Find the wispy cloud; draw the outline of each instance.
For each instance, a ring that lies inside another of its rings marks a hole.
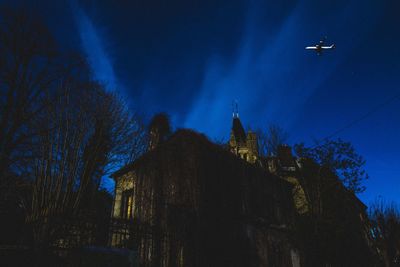
[[[311,7],[307,4],[299,3],[282,22],[277,31],[269,31],[267,27],[261,30],[257,22],[257,8],[249,16],[247,33],[242,37],[242,44],[233,65],[227,65],[215,55],[210,58],[199,94],[193,108],[186,118],[185,127],[195,128],[213,137],[219,138],[227,134],[231,122],[230,118],[232,101],[237,99],[239,103],[239,111],[243,118],[244,126],[278,121],[284,128],[290,128],[299,113],[306,102],[324,83],[344,61],[350,52],[361,40],[364,33],[358,30],[360,21],[351,21],[351,15],[356,7],[354,3],[336,11],[335,21],[324,21],[322,26],[314,21],[309,15]],[[304,50],[304,46],[318,42],[321,37],[329,33],[334,41],[347,45],[321,57]],[[360,36],[352,36],[352,40],[345,40],[340,36],[340,32],[343,27],[352,28]]]
[[[80,8],[76,2],[72,1],[72,9],[74,13],[74,18],[78,28],[82,47],[92,71],[94,79],[104,84],[108,90],[115,90],[117,87],[117,80],[110,56],[107,52],[105,40],[101,37],[93,22],[85,12]],[[100,187],[106,189],[111,193],[114,183],[113,179],[106,176],[102,176]]]
[[[75,16],[75,20],[78,27],[82,47],[87,57],[89,63],[92,69],[93,73],[95,79],[105,84],[109,90],[114,90],[117,86],[117,80],[110,55],[106,50],[107,45],[104,37],[100,36],[99,32],[93,22],[89,17],[84,11],[84,10],[75,3],[72,8]]]

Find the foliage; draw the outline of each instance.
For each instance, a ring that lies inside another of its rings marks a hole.
[[[322,266],[328,263],[334,266],[374,266],[373,254],[368,245],[367,234],[367,221],[365,211],[365,207],[357,198],[353,193],[344,187],[336,174],[328,166],[319,164],[309,158],[300,158],[299,163],[303,166],[299,170],[298,179],[304,191],[305,197],[308,207],[308,212],[304,214],[298,214],[294,233],[294,237],[299,247],[301,247],[304,253],[303,257],[306,262],[305,266]]]
[[[302,158],[310,158],[320,165],[330,169],[333,172],[340,178],[346,188],[355,193],[359,193],[365,190],[363,183],[368,177],[368,176],[364,169],[365,161],[362,156],[357,153],[351,143],[342,141],[340,138],[336,140],[328,140],[323,143],[319,143],[315,146],[310,148],[305,146],[303,143],[295,145],[295,150],[297,155]]]

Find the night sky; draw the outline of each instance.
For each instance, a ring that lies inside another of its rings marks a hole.
[[[289,134],[289,144],[304,142],[310,145],[340,130],[335,136],[353,143],[357,151],[367,159],[366,169],[371,178],[366,182],[367,190],[358,196],[367,204],[381,197],[388,201],[400,201],[400,98],[393,98],[400,95],[400,0],[341,0],[267,1],[201,0],[73,1],[49,1],[8,1],[13,5],[22,6],[36,11],[47,21],[63,49],[81,51],[89,59],[94,78],[104,82],[109,90],[116,90],[126,98],[133,111],[138,111],[148,117],[163,110],[169,114],[175,128],[191,128],[204,133],[212,140],[228,140],[231,125],[232,101],[238,101],[241,121],[246,128],[262,128],[271,123],[279,123]],[[314,52],[304,50],[305,46],[316,44],[324,36],[328,44],[335,43],[337,48],[318,57]]]

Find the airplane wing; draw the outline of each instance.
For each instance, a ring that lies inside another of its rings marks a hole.
[[[325,49],[331,49],[334,47],[332,46],[323,46],[320,48]]]
[[[315,46],[309,46],[304,49],[311,50],[315,50],[318,48]]]

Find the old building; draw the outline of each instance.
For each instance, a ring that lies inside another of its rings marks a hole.
[[[113,246],[134,248],[138,251],[141,263],[145,266],[300,266],[296,248],[292,244],[289,236],[295,213],[292,197],[292,184],[268,171],[259,164],[256,136],[250,132],[246,135],[238,117],[234,117],[230,145],[230,151],[209,141],[205,136],[189,130],[179,130],[160,143],[153,140],[151,149],[139,159],[114,174],[116,184],[113,217],[114,230],[110,241]]]
[[[127,247],[137,251],[142,266],[284,266],[311,266],[316,258],[308,255],[306,249],[300,248],[309,241],[304,231],[296,225],[298,218],[311,219],[315,208],[313,195],[309,191],[306,198],[304,187],[315,179],[307,176],[312,168],[303,168],[302,161],[292,156],[291,148],[284,145],[280,146],[275,156],[263,157],[258,154],[257,136],[250,131],[246,133],[237,114],[233,115],[230,139],[227,147],[217,145],[209,141],[205,136],[190,130],[180,130],[171,134],[162,117],[159,124],[151,127],[149,151],[137,160],[113,174],[116,183],[110,244],[115,247]],[[354,195],[348,193],[340,184],[332,191],[337,195],[352,196],[348,201],[339,196],[340,204],[350,212],[343,216],[355,218],[361,232],[356,238],[360,248],[364,248],[363,242],[365,232],[362,227],[365,208]],[[317,263],[332,266],[332,260],[327,258]],[[325,207],[332,199],[326,194]]]
[[[297,212],[304,213],[308,211],[307,203],[304,191],[297,178],[298,172],[300,165],[292,155],[290,146],[282,145],[278,147],[277,155],[273,156],[265,157],[260,156],[258,152],[257,135],[250,130],[246,133],[239,118],[238,112],[234,112],[233,115],[232,129],[230,134],[229,147],[230,151],[241,158],[255,165],[264,167],[263,168],[268,172],[276,175],[289,182],[293,185],[292,189],[293,201]]]

